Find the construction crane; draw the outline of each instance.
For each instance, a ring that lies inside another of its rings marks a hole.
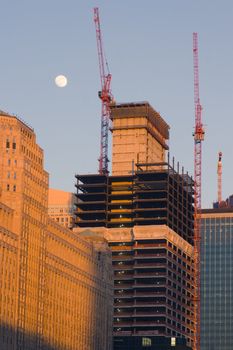
[[[218,179],[218,204],[220,208],[222,201],[222,152],[219,152],[218,155],[217,173]]]
[[[201,230],[201,190],[202,156],[202,142],[204,139],[205,132],[203,127],[201,113],[202,115],[202,107],[200,103],[199,92],[199,75],[198,52],[198,37],[197,33],[193,33],[193,56],[194,78],[194,94],[195,116],[194,143],[194,283],[195,281],[194,295],[194,350],[200,350],[200,258]]]
[[[109,132],[110,110],[110,104],[113,99],[110,88],[112,75],[109,72],[108,64],[106,59],[104,55],[102,40],[102,35],[100,25],[99,9],[96,7],[94,10],[94,20],[96,31],[97,46],[99,66],[100,77],[101,85],[101,89],[98,94],[98,95],[102,102],[101,113],[101,142],[100,146],[99,169],[99,174],[108,174],[108,136]]]

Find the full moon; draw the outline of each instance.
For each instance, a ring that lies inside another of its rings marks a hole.
[[[64,87],[66,86],[68,81],[67,82],[67,78],[63,75],[58,75],[55,79],[55,84],[59,87]]]

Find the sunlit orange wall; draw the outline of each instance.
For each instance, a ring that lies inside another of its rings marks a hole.
[[[93,243],[87,242],[76,236],[69,230],[62,227],[48,217],[48,174],[43,167],[43,150],[36,144],[36,136],[33,130],[17,118],[0,112],[0,349],[15,349],[38,348],[44,344],[63,349],[111,350],[111,321],[104,331],[101,322],[112,314],[112,287],[111,260],[107,246],[103,241],[103,251],[99,252],[99,248]]]

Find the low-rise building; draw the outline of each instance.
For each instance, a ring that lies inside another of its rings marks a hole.
[[[48,203],[48,213],[51,218],[61,225],[68,228],[72,228],[74,225],[74,215],[75,209],[76,197],[73,193],[67,192],[60,190],[49,188]]]

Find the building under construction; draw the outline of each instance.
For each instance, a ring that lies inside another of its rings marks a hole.
[[[163,119],[158,112],[155,111],[148,102],[141,102],[137,103],[112,104],[110,107],[111,108],[112,132],[112,175],[121,175],[132,174],[136,169],[136,163],[155,163],[164,162],[166,158],[166,152],[169,148],[167,142],[169,138],[169,126]]]
[[[136,225],[166,225],[176,232],[188,242],[193,245],[193,184],[191,179],[188,175],[183,173],[179,174],[169,163],[156,163],[154,164],[140,164],[134,175],[121,176],[95,175],[76,175],[77,181],[77,196],[78,200],[76,216],[76,222],[79,227],[106,227],[110,228],[123,227],[132,227]],[[143,170],[148,167],[155,169],[153,170]]]
[[[114,350],[133,349],[142,349],[146,346],[154,348],[169,349],[171,345],[176,349],[190,349],[193,343],[193,302],[194,282],[193,259],[193,179],[173,162],[165,162],[169,127],[159,114],[146,102],[140,103],[115,105],[111,107],[113,142],[112,154],[113,174],[76,175],[77,189],[76,232],[93,231],[107,239],[113,254],[114,282],[115,286],[114,313]]]

